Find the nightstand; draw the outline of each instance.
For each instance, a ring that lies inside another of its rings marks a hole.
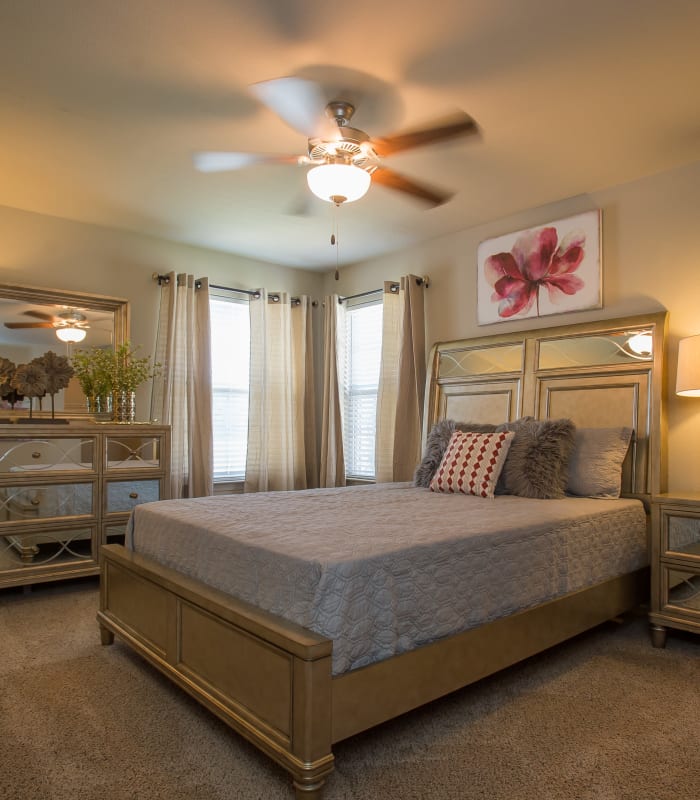
[[[650,619],[652,642],[655,647],[665,647],[668,627],[700,634],[700,494],[683,494],[660,494],[653,498],[652,519],[651,574],[652,578]]]

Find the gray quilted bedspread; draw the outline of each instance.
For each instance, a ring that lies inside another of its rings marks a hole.
[[[148,503],[135,507],[127,536],[127,546],[181,572],[313,630],[333,640],[333,670],[336,675],[647,565],[646,515],[640,501],[578,498],[539,500],[503,495],[492,499],[434,493],[408,484],[384,484],[375,486],[237,495]]]

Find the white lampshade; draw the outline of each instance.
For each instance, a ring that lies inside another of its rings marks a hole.
[[[676,395],[700,397],[700,334],[680,340],[679,345],[677,368]]]
[[[323,200],[339,204],[343,202],[352,202],[364,196],[368,190],[371,182],[371,177],[369,173],[359,167],[348,164],[324,164],[308,170],[307,181],[310,189],[318,197]]]
[[[68,326],[57,328],[55,332],[58,339],[67,343],[78,343],[85,339],[86,335],[86,331],[82,328]]]

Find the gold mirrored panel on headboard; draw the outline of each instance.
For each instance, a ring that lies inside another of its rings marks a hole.
[[[497,345],[442,352],[439,357],[438,373],[441,378],[454,378],[512,372],[521,372],[523,365],[524,345],[521,341],[517,343]]]
[[[116,347],[129,339],[129,304],[126,299],[71,291],[14,284],[0,283],[0,355],[16,364],[26,363],[50,350],[59,355],[69,356],[77,349]],[[56,395],[56,411],[60,414],[84,414],[88,412],[85,398],[76,380],[72,378],[70,386]],[[86,332],[81,343],[73,344],[63,342],[56,336],[56,331],[74,322]]]
[[[564,337],[544,338],[538,340],[537,370],[565,369],[645,362],[651,362],[653,358],[653,328],[648,326],[637,328]]]

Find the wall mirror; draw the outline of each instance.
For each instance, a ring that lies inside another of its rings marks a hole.
[[[46,288],[0,283],[0,357],[7,358],[16,364],[26,363],[50,350],[59,355],[70,357],[76,349],[88,349],[92,347],[116,347],[129,340],[129,303],[126,299]],[[70,415],[87,414],[86,400],[77,381],[73,378],[69,387],[56,395],[56,412]],[[57,335],[57,331],[70,326],[82,328],[86,336],[78,343],[64,342]]]

